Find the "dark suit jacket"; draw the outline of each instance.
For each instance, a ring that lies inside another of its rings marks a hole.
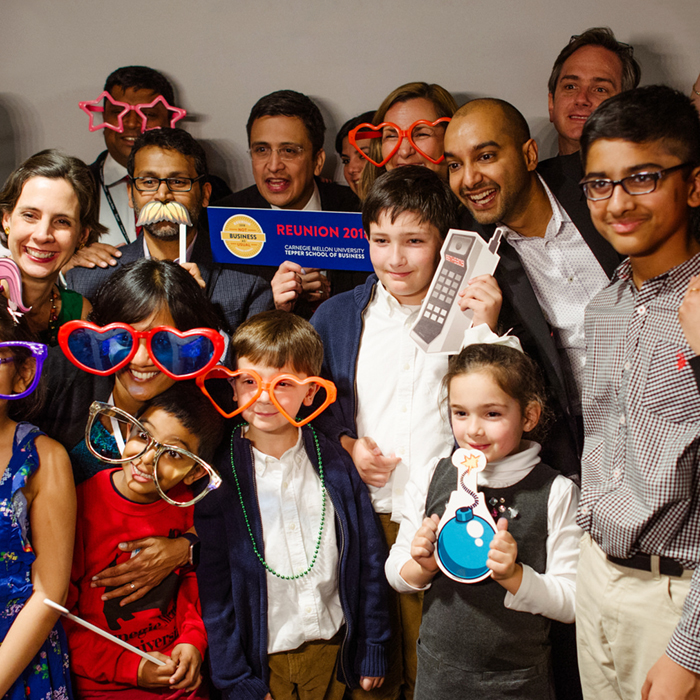
[[[197,264],[206,285],[205,290],[207,295],[216,307],[226,330],[233,332],[242,321],[260,312],[273,308],[272,292],[269,283],[257,274],[255,267],[223,264],[217,264],[213,260],[209,242],[208,230],[199,230],[190,261]],[[121,248],[122,256],[118,258],[116,266],[105,268],[88,268],[76,267],[69,271],[66,277],[69,288],[76,290],[92,301],[97,291],[110,275],[119,268],[144,256],[143,240],[141,236],[137,240]]]
[[[555,420],[543,445],[542,460],[569,476],[580,472],[581,436],[571,411],[563,371],[555,341],[516,250],[502,238],[499,251],[501,259],[494,275],[502,291],[504,300],[498,322],[504,332],[513,327],[513,333],[519,337],[525,351],[537,361],[543,371],[548,390],[548,396]],[[542,177],[569,215],[609,278],[622,259],[597,231],[591,221],[584,195],[573,173],[574,160],[548,167]],[[495,225],[483,226],[474,221],[465,208],[460,226],[468,230],[475,230],[488,240],[496,229]]]
[[[357,212],[361,210],[360,201],[350,188],[334,183],[323,182],[320,178],[314,178],[319,191],[322,211]],[[245,189],[223,198],[219,201],[212,200],[213,206],[270,209],[271,205],[260,193],[255,184]],[[331,282],[331,296],[347,291],[364,282],[371,273],[334,270],[329,270],[328,277]],[[265,271],[261,269],[261,274],[267,279],[271,280],[277,269],[268,267]],[[310,317],[310,309],[298,307],[295,311],[306,318]]]

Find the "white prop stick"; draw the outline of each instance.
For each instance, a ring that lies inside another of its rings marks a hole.
[[[159,666],[165,665],[165,662],[145,652],[90,623],[72,614],[64,607],[54,602],[46,597],[43,602],[48,606],[56,610],[69,619],[83,626],[110,641],[134,653]]]
[[[179,260],[181,264],[186,262],[186,252],[187,248],[186,231],[187,227],[192,225],[188,210],[180,203],[175,201],[163,202],[152,200],[141,209],[136,226],[142,226],[157,223],[163,221],[179,224]]]

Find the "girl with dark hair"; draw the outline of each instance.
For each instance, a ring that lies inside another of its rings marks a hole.
[[[425,590],[418,653],[415,700],[451,698],[494,700],[507,696],[536,700],[552,697],[549,635],[550,619],[573,623],[578,545],[582,532],[574,522],[579,490],[571,481],[539,461],[540,444],[523,438],[533,436],[543,413],[545,390],[536,365],[508,337],[495,343],[470,345],[451,358],[444,381],[453,433],[460,449],[451,459],[436,459],[407,484],[399,534],[385,567],[389,583],[401,593]],[[498,522],[490,526],[484,516]],[[478,465],[476,476],[469,473]]]
[[[58,286],[58,280],[61,269],[76,251],[105,230],[98,222],[93,179],[86,165],[79,159],[64,155],[55,150],[45,150],[29,158],[10,175],[0,195],[0,209],[6,245],[21,274],[24,304],[32,309],[26,314],[29,326],[44,342],[55,346],[58,328],[71,319],[85,318],[90,310],[90,303],[77,293]]]
[[[22,328],[14,323],[4,303],[0,302],[0,467],[0,644],[0,697],[18,700],[31,697],[72,699],[66,640],[61,627],[57,622],[58,614],[43,603],[45,597],[63,605],[67,596],[75,526],[75,493],[68,456],[62,446],[25,421],[32,408],[23,397],[32,398],[40,377],[47,346],[27,341]]]

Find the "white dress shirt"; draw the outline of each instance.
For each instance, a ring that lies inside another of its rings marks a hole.
[[[373,298],[364,313],[364,328],[359,348],[356,375],[358,437],[372,437],[384,455],[394,454],[402,459],[383,488],[368,486],[375,511],[379,513],[391,513],[393,521],[400,522],[404,489],[414,469],[422,470],[435,457],[449,456],[455,444],[443,399],[442,382],[447,370],[448,360],[447,355],[425,354],[408,335],[420,307],[401,305],[378,281]]]
[[[539,574],[527,565],[523,565],[523,578],[518,592],[514,595],[504,589],[504,606],[509,609],[541,615],[567,623],[573,622],[575,615],[575,584],[580,542],[583,532],[576,523],[575,516],[579,498],[579,488],[569,479],[559,474],[552,483],[548,503],[548,513],[545,574]],[[439,460],[435,458],[426,469],[415,472],[406,489],[400,529],[385,566],[385,572],[390,585],[399,592],[412,592],[429,589],[430,583],[421,590],[411,586],[400,576],[400,571],[411,558],[411,543],[425,516],[425,507],[430,484]],[[520,451],[501,460],[488,463],[485,469],[476,476],[479,487],[506,488],[524,479],[539,461],[540,444],[522,440]],[[457,485],[457,472],[455,468],[455,489]]]
[[[605,272],[567,213],[540,177],[550,202],[552,215],[543,238],[532,236],[523,236],[504,225],[499,227],[508,242],[517,252],[546,319],[554,333],[554,339],[560,354],[570,400],[575,413],[581,414],[581,394],[585,361],[584,311],[591,299],[608,284],[609,280]]]
[[[263,532],[265,562],[274,570],[284,576],[299,574],[307,569],[312,560],[320,528],[323,494],[320,480],[305,451],[301,429],[296,445],[285,452],[279,460],[253,448],[256,485]],[[307,641],[331,639],[345,622],[339,596],[337,573],[339,557],[335,531],[335,510],[327,495],[322,541],[315,564],[308,574],[296,580],[283,580],[267,571],[268,619],[268,653],[295,650]]]
[[[104,189],[98,184],[100,199],[100,211],[99,222],[108,228],[108,233],[100,236],[100,242],[117,246],[124,245],[128,242],[132,242],[137,238],[134,211],[129,205],[128,200],[127,179],[127,170],[113,159],[108,153],[102,166],[103,180],[109,191],[130,241],[126,241],[109,204]]]

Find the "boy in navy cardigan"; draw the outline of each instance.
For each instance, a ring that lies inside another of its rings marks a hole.
[[[388,587],[382,571],[387,554],[365,485],[339,442],[328,439],[310,425],[300,427],[296,417],[302,406],[310,406],[318,389],[323,350],[320,338],[307,321],[287,312],[273,311],[257,315],[240,326],[231,343],[238,365],[230,380],[242,421],[236,421],[215,462],[224,484],[195,510],[195,523],[201,542],[201,559],[197,570],[204,621],[209,635],[212,679],[225,698],[277,699],[301,696],[329,700],[343,697],[345,686],[369,689],[381,686],[386,669],[385,648],[389,638],[387,606]]]

